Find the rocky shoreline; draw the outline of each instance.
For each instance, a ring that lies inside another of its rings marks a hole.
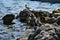
[[[52,11],[52,13],[50,13],[46,11],[35,11],[35,10],[30,10],[29,7],[27,7],[27,5],[24,6],[27,8],[20,12],[16,17],[13,14],[7,14],[7,15],[5,15],[2,19],[3,20],[3,23],[4,25],[8,25],[8,28],[12,28],[12,27],[9,27],[9,25],[13,25],[13,23],[12,22],[14,19],[18,19],[20,22],[22,22],[22,23],[26,23],[29,27],[26,27],[27,31],[26,34],[28,34],[24,38],[17,38],[16,40],[60,40],[60,9],[54,10],[54,11]],[[32,29],[34,29],[32,30]],[[15,24],[15,23],[14,23]],[[34,31],[33,31],[34,30]]]

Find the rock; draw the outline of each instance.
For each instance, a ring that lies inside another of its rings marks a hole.
[[[35,11],[34,10],[30,11],[35,14],[34,15],[37,17],[45,16],[43,17],[49,16],[47,15],[51,13],[48,12],[46,11]]]
[[[58,18],[56,17],[60,16],[60,9],[56,9],[58,10],[55,10],[51,13],[55,16],[54,17]]]
[[[27,11],[24,10],[20,12],[18,16],[19,20],[22,22],[27,22],[27,20],[28,16],[29,16]]]
[[[60,13],[60,9],[56,9],[58,10],[55,10],[51,13]]]
[[[41,21],[42,23],[45,23],[45,17],[47,17],[48,16],[49,12],[46,12],[46,11],[34,11],[34,10],[29,10],[30,12],[26,11],[26,9],[25,9],[19,13],[19,15],[16,18],[19,18],[21,22],[24,22],[32,25],[35,24],[36,25],[35,20],[39,18],[39,21]],[[34,16],[33,15],[31,15],[31,13],[34,14]],[[34,18],[35,15],[36,19]],[[30,12],[31,12],[31,13]]]
[[[33,14],[37,17],[42,16],[43,12],[41,11],[34,11],[34,10],[30,12],[35,13]]]
[[[49,14],[49,16],[45,18],[46,23],[52,24],[56,22],[56,17],[55,19],[54,14]]]
[[[60,16],[58,16],[56,20],[56,22],[59,26],[60,24]]]
[[[35,40],[34,37],[39,34],[41,30],[40,29],[36,30],[37,31],[33,34],[30,34],[28,38],[28,40]]]
[[[40,19],[41,23],[45,23],[46,19],[45,21],[45,17],[48,17],[50,13],[46,11],[32,11],[30,12],[34,13],[35,16]]]
[[[18,40],[20,40],[20,38],[15,39]]]
[[[46,23],[52,24],[56,22],[56,19],[54,18],[50,18],[46,20]]]
[[[25,38],[21,38],[20,40],[27,40],[27,37],[23,37]]]
[[[34,26],[34,22],[35,24],[34,20],[35,21],[32,15],[30,16],[29,12],[24,10],[19,13],[19,17],[20,21],[26,23],[31,26]]]
[[[16,23],[12,23],[12,22],[15,17],[16,16],[12,14],[8,14],[6,15],[2,18],[3,22],[3,24],[7,25],[11,25]]]
[[[49,14],[49,17],[52,18],[53,16],[53,14]]]
[[[46,24],[42,25],[38,30],[37,28],[37,31],[32,34],[30,34],[30,37],[29,35],[28,40],[60,40],[60,35],[59,37],[60,33],[60,28],[52,24]]]
[[[56,28],[56,33],[58,36],[60,40],[60,28]]]

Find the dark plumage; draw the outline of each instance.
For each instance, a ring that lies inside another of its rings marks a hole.
[[[15,23],[12,23],[12,22],[15,17],[16,16],[12,14],[8,14],[6,15],[2,18],[3,22],[3,24],[7,25],[11,25]]]

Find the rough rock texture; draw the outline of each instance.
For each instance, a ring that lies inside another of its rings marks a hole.
[[[58,16],[56,22],[59,26],[60,24],[60,16]]]
[[[60,25],[60,17],[57,16],[58,18],[55,19],[55,16],[54,15],[56,14],[53,11],[52,14],[49,14],[49,12],[46,12],[46,11],[31,11],[31,10],[29,10],[27,11],[27,10],[24,10],[19,13],[18,17],[21,22],[26,23],[30,26],[33,27],[32,29],[35,29],[34,33],[32,33],[29,35],[28,40],[60,40],[60,26],[59,25]],[[36,21],[36,19],[40,20],[38,21],[38,23],[35,22]],[[41,25],[39,24],[39,21],[41,21],[42,24]],[[22,40],[24,40],[25,38],[22,38]],[[36,19],[34,17],[36,17]],[[38,25],[38,27],[36,27]],[[47,17],[49,17],[47,18]],[[32,14],[32,15],[31,15]],[[46,24],[47,23],[47,24]],[[36,24],[37,24],[37,25]],[[39,24],[39,25],[38,24]],[[40,26],[39,26],[40,25]]]
[[[19,13],[19,17],[21,22],[27,22],[27,17],[29,16],[27,11],[24,10]]]
[[[52,14],[54,14],[54,16],[56,19],[59,15],[60,17],[60,9],[58,9],[53,11],[52,10]]]
[[[58,10],[55,10],[51,13],[60,13],[60,9],[56,9]]]
[[[26,23],[31,26],[36,25],[34,17],[35,15],[36,17],[36,13],[34,16],[29,13],[29,12],[24,9],[24,10],[19,13],[18,17],[20,21]],[[34,14],[33,11],[32,13]],[[37,13],[37,15],[38,15],[38,14]]]
[[[30,34],[29,38],[27,39],[30,40],[60,40],[60,30],[59,32],[60,28],[59,26],[57,26],[50,24],[45,24],[43,25],[38,29],[36,30],[34,34]]]
[[[3,22],[3,24],[8,25],[15,24],[13,23],[12,22],[15,17],[16,16],[12,14],[8,14],[6,15],[2,18]]]
[[[38,20],[42,22],[43,23],[45,23],[45,16],[46,18],[49,14],[49,12],[43,11],[37,11],[31,10],[33,11],[29,10],[31,12],[31,13],[28,12],[28,10],[27,12],[24,8],[23,12],[22,10],[17,17],[18,18],[19,18],[21,22],[24,22],[32,25],[35,24],[36,26],[35,20],[37,19]],[[32,13],[33,14],[34,14],[34,16],[30,14]],[[35,19],[34,17],[35,17],[37,18]]]

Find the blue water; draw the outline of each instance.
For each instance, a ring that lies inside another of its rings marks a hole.
[[[19,15],[19,12],[23,10],[24,8],[25,10],[25,4],[29,5],[27,6],[31,8],[31,10],[36,10],[41,11],[39,10],[51,12],[56,9],[60,8],[60,4],[57,3],[53,4],[46,2],[48,3],[42,2],[33,1],[25,0],[27,1],[23,0],[0,0],[0,19],[2,19],[3,16],[7,14],[14,14],[16,16],[18,13]],[[1,20],[0,23],[0,36],[1,36],[0,40],[12,40],[13,39],[14,40],[20,37],[24,37],[26,33],[26,25],[27,24],[19,22],[16,18],[13,22],[17,23],[15,25],[14,24],[12,29],[7,29],[7,27],[1,23],[3,22]],[[25,26],[23,26],[24,24]],[[22,27],[21,28],[21,26],[22,26]],[[18,32],[18,30],[19,30],[19,31]],[[22,31],[24,32],[21,32]]]

